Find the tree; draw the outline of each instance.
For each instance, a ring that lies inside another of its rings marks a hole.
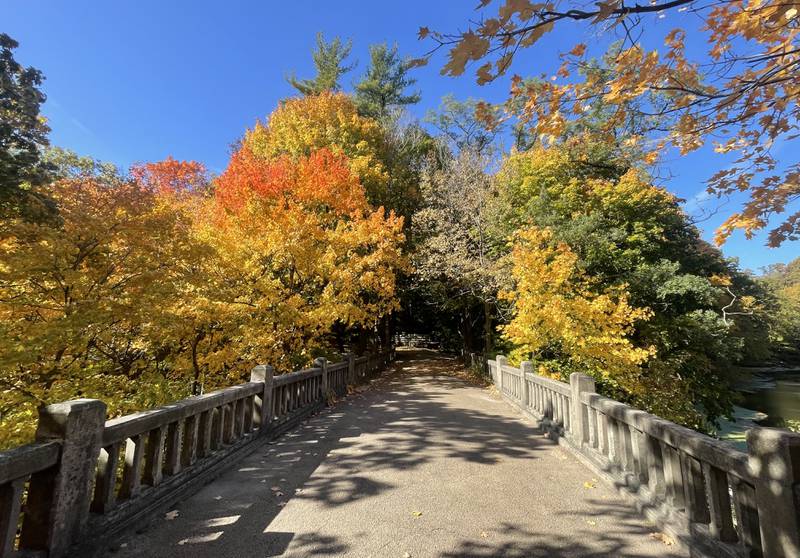
[[[800,357],[800,257],[786,264],[779,264],[769,267],[761,280],[775,297],[777,302],[777,308],[775,312],[773,327],[771,332],[772,342],[779,356],[796,360]]]
[[[496,194],[493,180],[486,170],[490,166],[488,157],[470,149],[463,149],[456,155],[448,155],[440,167],[432,166],[424,176],[422,187],[422,206],[413,216],[414,268],[415,290],[438,310],[457,314],[463,350],[477,350],[482,328],[483,350],[487,353],[493,349],[494,323],[497,313],[498,293],[504,285],[504,275],[498,259],[497,241],[488,230],[493,198]],[[478,320],[483,323],[476,328]]]
[[[355,84],[355,101],[361,114],[370,117],[378,119],[385,119],[389,114],[389,109],[418,103],[421,98],[419,91],[406,95],[405,90],[414,85],[416,80],[408,76],[409,67],[408,61],[400,58],[398,54],[398,49],[395,44],[391,49],[385,43],[370,46],[370,65],[361,80]]]
[[[471,98],[461,101],[457,100],[453,95],[445,95],[436,111],[430,110],[426,115],[424,120],[438,130],[446,139],[452,151],[468,150],[480,154],[491,148],[501,130],[497,125],[488,129],[485,123],[476,118],[476,112],[480,102]]]
[[[41,176],[40,159],[41,149],[48,144],[47,136],[49,129],[44,118],[40,114],[40,109],[46,98],[40,89],[43,77],[40,71],[32,67],[24,67],[14,59],[13,50],[18,47],[18,43],[6,34],[0,32],[0,216],[12,215],[21,210],[27,210],[25,206],[37,200],[23,184],[37,182]]]
[[[641,389],[641,366],[654,356],[655,348],[650,346],[637,347],[630,337],[636,323],[650,318],[652,310],[632,307],[624,284],[598,288],[597,281],[580,268],[578,255],[564,242],[553,242],[552,230],[533,227],[516,232],[512,254],[515,289],[502,295],[514,303],[514,318],[502,329],[505,336],[517,345],[516,352],[532,356],[539,364],[539,373],[562,379],[561,369],[581,370],[602,378],[617,389],[635,393]]]
[[[520,257],[537,264],[537,268],[521,271],[530,285],[511,300],[543,323],[544,332],[536,331],[538,322],[529,318],[508,338],[516,343],[523,341],[537,350],[524,349],[519,358],[534,356],[540,364],[565,378],[570,371],[587,371],[576,364],[572,339],[559,339],[557,350],[531,342],[524,336],[547,336],[554,320],[576,321],[581,304],[599,303],[597,320],[620,309],[623,316],[638,316],[629,322],[617,321],[613,340],[624,334],[634,348],[648,351],[651,357],[639,363],[637,372],[629,371],[614,379],[612,370],[588,369],[609,394],[677,422],[702,430],[712,429],[715,419],[730,412],[734,398],[732,365],[765,346],[767,326],[764,310],[765,292],[712,247],[702,241],[671,194],[653,185],[636,161],[609,159],[609,149],[593,145],[589,138],[577,136],[553,147],[536,146],[528,152],[511,154],[498,175],[497,237],[503,238],[536,226],[536,239],[522,238],[532,249],[522,251]],[[549,311],[536,302],[524,301],[528,291],[539,297],[574,297],[579,307],[565,306],[563,318],[538,315]],[[534,282],[541,276],[553,283],[558,268],[568,275],[556,290]],[[586,327],[595,328],[597,321],[587,319]],[[598,339],[589,331],[586,344]],[[646,312],[647,321],[634,312]],[[537,248],[550,256],[532,253]]]
[[[560,137],[570,119],[580,119],[590,105],[600,100],[615,109],[604,130],[609,134],[629,121],[632,110],[651,124],[637,141],[654,143],[656,152],[671,144],[684,154],[711,142],[718,153],[737,155],[735,161],[708,179],[708,192],[720,196],[746,191],[750,196],[741,210],[731,215],[717,230],[717,243],[723,243],[734,230],[741,229],[748,238],[768,225],[769,217],[789,211],[783,222],[769,232],[769,245],[775,246],[800,236],[800,213],[791,204],[800,198],[800,163],[795,159],[781,160],[774,146],[797,139],[800,119],[800,20],[796,3],[733,1],[700,5],[690,0],[627,4],[617,0],[603,1],[589,7],[575,1],[557,6],[524,0],[504,2],[496,12],[462,33],[449,34],[420,29],[420,38],[431,37],[437,48],[450,48],[450,59],[441,72],[448,75],[461,75],[469,61],[485,61],[477,68],[478,83],[487,83],[508,72],[518,51],[538,44],[545,35],[559,29],[562,37],[571,24],[595,35],[600,32],[620,40],[605,72],[580,75],[595,47],[577,41],[571,50],[560,55],[560,67],[536,82],[525,82],[518,76],[512,77],[512,99],[524,99],[523,120],[530,123],[536,135]],[[706,51],[685,48],[688,36],[706,39]],[[671,17],[676,23],[669,27],[652,24],[652,18]],[[492,0],[483,0],[479,7],[486,7]]]
[[[293,75],[288,78],[288,82],[303,95],[314,95],[331,91],[335,92],[341,89],[340,79],[354,68],[356,64],[348,65],[344,62],[350,54],[352,47],[352,41],[343,42],[339,37],[335,37],[330,43],[326,42],[322,33],[318,33],[316,37],[317,47],[311,54],[316,71],[315,77],[310,79],[298,79]]]
[[[168,401],[177,394],[189,392],[166,364],[174,319],[169,311],[182,273],[180,262],[193,259],[181,233],[180,216],[151,190],[132,180],[106,182],[92,176],[57,181],[41,188],[58,206],[58,220],[38,223],[18,217],[4,220],[0,229],[0,378],[0,419],[3,423],[0,446],[22,439],[33,431],[37,406],[80,396],[102,398],[108,402],[111,415]]]
[[[295,158],[285,155],[265,160],[245,144],[232,158],[230,165],[218,180],[215,197],[219,218],[211,223],[207,233],[209,240],[224,257],[225,265],[216,275],[226,284],[238,284],[234,306],[244,322],[217,335],[225,340],[223,351],[233,358],[247,358],[251,354],[284,370],[308,362],[310,353],[326,349],[328,336],[338,324],[346,329],[373,327],[381,317],[396,309],[396,274],[406,266],[402,252],[402,218],[369,207],[364,190],[345,156],[323,149]],[[252,335],[238,335],[240,330],[251,331]]]
[[[342,93],[325,92],[318,95],[284,101],[270,116],[266,125],[259,123],[245,134],[241,145],[251,150],[258,160],[267,161],[286,155],[295,158],[312,154],[316,150],[324,148],[345,155],[351,170],[357,175],[371,205],[391,209],[407,217],[418,198],[418,175],[415,168],[423,153],[430,147],[425,135],[416,126],[403,127],[397,122],[382,123],[360,115],[352,98]]]

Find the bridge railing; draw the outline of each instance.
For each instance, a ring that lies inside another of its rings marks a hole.
[[[106,406],[102,401],[85,399],[50,405],[41,410],[35,443],[0,453],[0,558],[35,555],[50,558],[91,555],[126,529],[201,487],[258,445],[290,429],[325,405],[331,396],[346,395],[348,386],[375,376],[395,358],[393,350],[356,358],[350,354],[343,362],[331,363],[319,358],[312,368],[276,376],[268,365],[255,366],[249,382],[119,418],[106,420]]]
[[[522,362],[520,368],[509,366],[504,356],[488,361],[492,379],[503,397],[540,422],[543,429],[580,455],[586,463],[611,480],[635,501],[640,510],[697,556],[713,556],[787,558],[800,556],[800,435],[773,428],[753,428],[747,432],[748,452],[742,452],[725,443],[598,394],[592,377],[572,373],[569,384],[536,375],[530,362]]]

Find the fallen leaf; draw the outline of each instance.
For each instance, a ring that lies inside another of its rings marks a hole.
[[[215,495],[214,500],[216,500],[218,501],[222,499],[222,496],[216,496]]]
[[[480,537],[483,538],[488,538],[488,533],[484,531],[483,530],[480,534]]]
[[[411,514],[415,517],[419,517],[423,515],[423,512],[419,511],[412,511]]]
[[[583,483],[583,487],[587,489],[591,489],[596,487],[596,486],[595,482],[586,481]]]
[[[165,514],[165,519],[168,520],[172,520],[176,519],[179,515],[179,511],[177,510],[173,510],[168,512]]]
[[[650,533],[650,537],[655,540],[662,542],[665,546],[671,546],[675,544],[675,541],[668,535],[662,532],[654,532]]]
[[[591,526],[595,526],[597,524],[596,521],[592,520],[587,520],[587,524]]]

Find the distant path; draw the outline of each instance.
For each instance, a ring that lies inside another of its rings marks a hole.
[[[611,557],[681,556],[674,549],[649,536],[653,530],[607,486],[592,479],[592,473],[562,448],[542,436],[540,431],[490,392],[443,373],[456,367],[454,362],[427,351],[400,352],[395,372],[375,382],[371,388],[329,409],[274,443],[257,450],[240,465],[177,506],[175,519],[155,518],[148,529],[128,537],[113,557],[250,558],[273,556],[439,557],[548,557],[606,556]]]

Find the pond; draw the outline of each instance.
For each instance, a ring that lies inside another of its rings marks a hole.
[[[735,421],[723,421],[719,436],[734,443],[741,448],[745,447],[744,437],[746,430],[754,426],[785,426],[785,421],[795,421],[800,425],[800,369],[787,369],[765,368],[767,369],[753,369],[751,379],[741,385],[738,390],[743,397],[735,411]]]

